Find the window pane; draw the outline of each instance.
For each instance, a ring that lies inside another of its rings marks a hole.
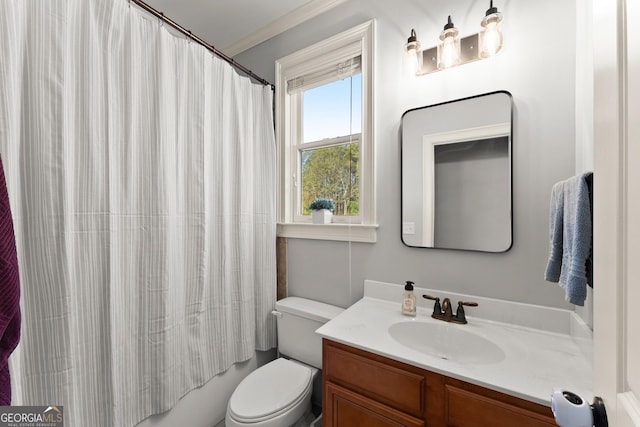
[[[302,215],[310,215],[308,207],[311,202],[317,198],[324,198],[333,200],[335,207],[334,215],[345,216],[357,216],[359,212],[359,142],[301,151],[302,189],[301,197],[302,201]]]
[[[351,77],[336,81],[311,89],[304,91],[303,96],[303,142],[308,142],[360,133],[361,129],[361,73]]]

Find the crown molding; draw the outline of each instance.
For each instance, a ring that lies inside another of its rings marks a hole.
[[[233,57],[267,40],[315,17],[320,15],[348,0],[310,0],[309,2],[276,20],[261,28],[255,32],[241,39],[235,43],[221,50],[227,55]]]

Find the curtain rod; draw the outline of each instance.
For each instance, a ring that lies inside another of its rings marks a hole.
[[[231,65],[255,80],[274,89],[276,87],[266,80],[251,71],[237,62],[232,58],[228,56],[204,40],[197,36],[193,35],[191,31],[186,29],[174,21],[164,15],[164,13],[157,10],[147,4],[141,0],[128,0],[130,4],[133,3],[145,11],[151,14],[181,33],[185,36],[203,46],[216,55],[227,62]]]

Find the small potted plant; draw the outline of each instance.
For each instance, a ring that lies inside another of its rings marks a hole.
[[[312,224],[326,224],[331,223],[331,221],[334,209],[334,204],[332,200],[319,198],[311,202],[308,208],[312,211]]]

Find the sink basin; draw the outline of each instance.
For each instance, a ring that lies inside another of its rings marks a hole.
[[[505,353],[501,348],[489,340],[472,332],[465,330],[465,326],[445,323],[439,323],[412,321],[393,323],[388,330],[391,337],[404,346],[442,359],[460,363],[485,364],[497,363],[505,359]]]

